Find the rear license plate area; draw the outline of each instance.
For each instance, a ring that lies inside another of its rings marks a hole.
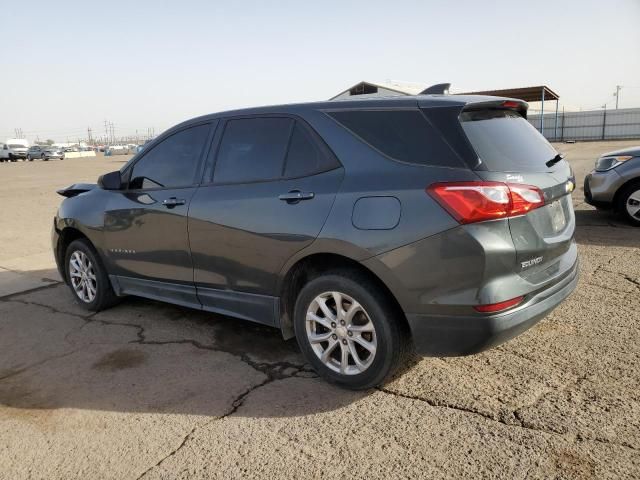
[[[548,207],[551,219],[551,224],[554,232],[559,232],[563,230],[566,226],[566,218],[564,210],[561,201],[557,200],[548,205]]]

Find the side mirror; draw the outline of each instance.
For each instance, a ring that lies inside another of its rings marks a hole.
[[[103,175],[99,177],[98,182],[99,187],[105,190],[119,190],[123,187],[120,171],[115,171]]]

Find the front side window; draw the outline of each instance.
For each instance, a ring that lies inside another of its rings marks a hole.
[[[177,132],[156,145],[134,164],[128,188],[135,189],[177,188],[190,186],[194,184],[199,163],[210,128],[207,123]]]
[[[226,124],[216,160],[214,175],[214,183],[236,183],[271,180],[281,177],[284,161],[293,124],[293,120],[289,118],[271,118],[259,117],[229,120]]]

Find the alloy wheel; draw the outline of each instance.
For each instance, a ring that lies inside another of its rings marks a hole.
[[[306,335],[312,350],[324,365],[335,372],[345,375],[356,375],[362,373],[370,367],[375,357],[377,348],[377,337],[375,327],[369,316],[361,304],[351,297],[343,293],[335,291],[329,291],[318,295],[310,304],[306,313]]]
[[[82,251],[77,250],[70,256],[69,263],[69,277],[74,291],[80,300],[86,303],[90,303],[95,299],[97,292],[97,279],[94,267],[88,256]]]
[[[635,192],[631,193],[627,199],[625,207],[629,215],[633,218],[640,220],[640,190],[636,190]]]

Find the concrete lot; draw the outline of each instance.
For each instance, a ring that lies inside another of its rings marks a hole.
[[[340,390],[321,381],[304,364],[293,342],[284,342],[276,331],[218,316],[138,299],[129,299],[109,311],[91,315],[79,308],[55,272],[49,246],[50,222],[61,199],[53,190],[78,181],[95,181],[99,174],[119,168],[124,157],[0,164],[0,406],[0,479],[46,478],[236,478],[241,477],[338,478],[344,476],[364,478],[640,478],[640,229],[633,229],[611,215],[596,211],[582,202],[582,180],[598,154],[640,141],[560,145],[576,172],[579,188],[574,194],[581,259],[581,280],[576,292],[547,318],[519,338],[483,354],[462,358],[422,358],[410,370],[381,389],[357,393]]]

